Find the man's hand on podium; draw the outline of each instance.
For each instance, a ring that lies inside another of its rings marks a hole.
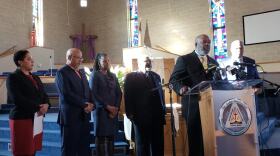
[[[188,89],[188,87],[187,86],[183,86],[180,90],[179,92],[181,96],[182,95],[183,95],[187,93]]]
[[[263,93],[262,92],[262,88],[253,88],[254,91],[256,95]]]

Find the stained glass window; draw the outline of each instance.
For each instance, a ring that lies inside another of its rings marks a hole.
[[[135,47],[139,46],[140,41],[141,43],[139,36],[140,35],[139,30],[139,25],[138,8],[138,4],[137,0],[128,0],[129,2],[129,30],[128,35],[129,33],[128,39],[129,37],[128,42],[129,42],[128,45],[130,47]]]
[[[228,57],[227,46],[226,26],[225,17],[225,13],[224,0],[211,0],[211,4],[210,2],[211,8],[212,22],[213,30],[213,34],[214,52],[214,56],[217,61],[218,61],[224,58]]]
[[[32,25],[31,42],[31,46],[43,46],[43,0],[32,0]]]

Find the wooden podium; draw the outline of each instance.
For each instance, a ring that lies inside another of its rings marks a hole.
[[[261,80],[254,80],[250,81],[241,81],[227,82],[223,81],[217,82],[203,82],[195,87],[199,90],[200,98],[199,104],[204,144],[204,154],[208,156],[259,156],[259,150],[258,135],[255,104],[255,97],[254,92],[251,86],[258,84]]]

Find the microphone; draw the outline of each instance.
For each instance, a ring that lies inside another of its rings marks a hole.
[[[213,71],[214,69],[216,73],[216,69],[220,68],[219,67],[219,66],[210,63],[209,66],[209,68],[199,71],[195,73],[184,75],[186,76],[182,75],[182,77],[176,80],[172,81],[171,80],[170,78],[169,83],[172,84],[176,82],[182,81],[183,80],[188,79],[194,75],[200,75],[204,73],[205,72],[207,74]],[[186,72],[188,72],[188,68],[183,68],[183,69],[176,71],[175,72],[171,74],[171,78],[173,74],[178,74],[176,75],[183,74]]]
[[[52,71],[53,69],[52,56],[50,54],[49,59],[50,63],[49,61],[50,64],[50,76],[54,76],[53,75]]]
[[[226,72],[227,71],[232,75],[236,75],[238,73],[238,69],[229,65],[225,67]]]
[[[241,66],[251,66],[255,67],[259,65],[256,64],[250,63],[243,63],[245,62],[242,63],[238,62],[234,62],[233,65],[238,66],[238,65]]]
[[[218,80],[222,80],[222,76],[221,72],[222,74],[222,69],[218,66],[215,64],[211,64],[210,62],[209,67],[209,68],[205,70],[206,74],[207,74],[207,78],[207,79]],[[211,74],[212,75],[208,75],[210,72]],[[212,77],[209,77],[210,76]]]
[[[216,69],[217,68],[219,67],[215,65],[211,66],[208,68],[204,70],[207,72],[207,73],[211,71]]]

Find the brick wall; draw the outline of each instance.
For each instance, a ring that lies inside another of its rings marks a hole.
[[[31,4],[31,0],[0,0],[0,52],[4,51],[15,45],[17,46],[17,49],[27,48],[29,45],[29,36],[32,26],[32,19]]]
[[[149,31],[152,47],[160,46],[172,52],[179,54],[184,54],[192,52],[194,49],[194,41],[195,37],[199,34],[206,34],[211,35],[213,30],[209,27],[210,25],[209,12],[209,6],[207,0],[197,0],[193,1],[189,0],[139,0],[139,12],[141,19],[143,28],[142,37],[143,39],[146,25],[146,21],[148,21]]]
[[[56,63],[65,63],[65,56],[66,50],[72,46],[72,43],[69,37],[70,34],[77,33],[81,32],[81,13],[80,9],[79,1],[75,0],[68,0],[69,16],[69,23],[68,25],[67,6],[67,0],[45,0],[43,4],[44,9],[43,13],[44,19],[44,46],[46,47],[53,48],[55,52],[54,58]],[[0,52],[1,52],[15,45],[17,49],[29,48],[29,36],[32,26],[32,0],[0,0],[0,22],[1,20],[0,29]]]
[[[44,0],[44,28],[45,42],[44,42],[46,47],[49,47],[54,49],[55,59],[55,63],[65,63],[65,56],[67,49],[71,48],[72,46],[72,42],[69,36],[73,34],[80,33],[81,33],[82,28],[81,23],[82,25],[81,15],[82,17],[80,5],[78,0],[49,0]],[[68,12],[67,9],[67,1],[68,1]]]
[[[108,53],[112,63],[122,63],[122,48],[127,47],[127,13],[126,0],[88,0],[88,7],[83,9],[82,14],[83,12],[83,20],[86,25],[86,33],[88,34],[97,35],[98,37],[96,41],[96,51],[102,51]]]
[[[280,8],[280,1],[278,0],[271,0],[267,1],[261,0],[248,0],[244,1],[240,0],[225,0],[226,16],[227,31],[228,39],[228,44],[230,47],[230,43],[234,40],[238,39],[243,40],[243,25],[242,16],[245,15],[256,13],[273,10],[278,9]],[[276,61],[280,61],[280,42],[273,42],[275,43],[270,43],[251,45],[245,46],[245,50],[244,55],[246,55],[253,58],[258,62]],[[278,72],[279,70],[279,64],[274,68],[278,68]]]

